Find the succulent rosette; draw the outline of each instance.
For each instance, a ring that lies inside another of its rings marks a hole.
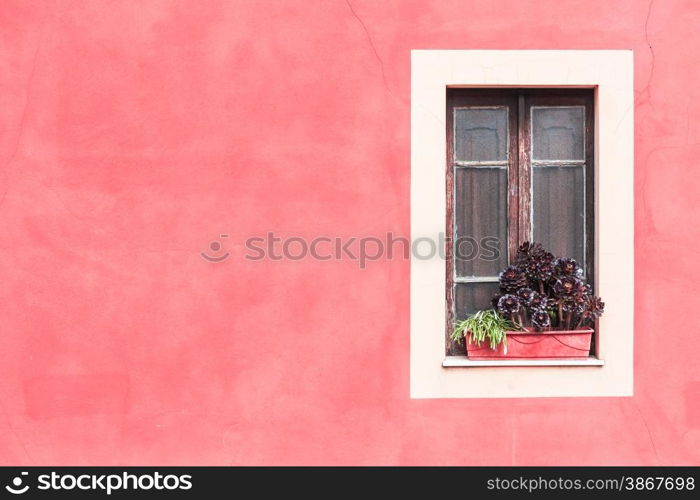
[[[563,276],[554,283],[553,290],[556,298],[567,300],[573,299],[576,293],[580,291],[582,285],[579,279],[573,276]]]
[[[545,285],[555,273],[554,259],[554,255],[548,252],[538,243],[525,242],[519,247],[516,259],[517,264],[524,272],[530,282],[531,288],[539,289],[543,294]]]
[[[524,264],[529,260],[533,258],[540,256],[546,252],[540,243],[528,242],[526,241],[519,246],[517,254],[517,259],[520,264]]]
[[[595,321],[603,315],[605,304],[599,297],[595,296],[588,296],[583,306],[583,316],[590,321]]]
[[[535,311],[532,315],[532,325],[538,329],[550,327],[551,325],[551,320],[549,315],[546,311],[541,310]]]
[[[554,265],[554,255],[548,252],[545,252],[532,261],[532,262],[528,269],[527,273],[531,280],[538,282],[547,282],[553,275],[555,270]]]
[[[570,258],[559,258],[554,262],[554,266],[555,274],[559,276],[573,276],[579,278],[583,278],[583,270],[574,259]]]
[[[527,287],[528,284],[526,275],[520,267],[516,265],[511,265],[501,272],[499,276],[499,282],[501,289],[504,293],[513,293],[522,288]]]
[[[576,288],[571,295],[571,300],[578,305],[580,310],[582,310],[585,303],[592,294],[591,287],[587,284],[580,279]]]
[[[505,294],[499,299],[498,304],[498,312],[505,316],[510,316],[519,312],[520,306],[520,302],[519,298],[515,295],[511,294]]]
[[[585,308],[583,303],[577,302],[573,300],[566,300],[562,302],[562,311],[568,313],[574,313],[579,314],[583,313]]]
[[[529,306],[530,302],[534,296],[535,292],[529,288],[522,288],[518,290],[517,289],[516,294],[521,301],[522,305]]]
[[[550,305],[550,300],[548,296],[544,294],[536,292],[533,293],[528,303],[528,306],[532,312],[533,311],[546,310]]]

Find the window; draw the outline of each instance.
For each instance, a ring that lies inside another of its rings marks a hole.
[[[585,210],[594,225],[588,225],[585,247],[587,271],[607,308],[599,323],[595,349],[596,359],[573,363],[537,363],[533,360],[495,365],[491,362],[470,363],[463,354],[446,356],[446,278],[450,261],[437,254],[430,260],[411,255],[410,276],[410,394],[411,398],[490,398],[631,396],[634,390],[634,74],[632,50],[411,50],[411,165],[410,214],[412,239],[427,237],[436,239],[445,232],[449,205],[446,181],[452,169],[446,168],[447,148],[446,131],[453,95],[492,94],[503,101],[461,103],[461,107],[476,107],[461,118],[471,118],[472,131],[459,130],[470,137],[459,152],[461,161],[504,161],[502,156],[517,151],[518,165],[528,165],[520,160],[520,135],[530,123],[535,141],[544,134],[548,137],[535,148],[535,161],[526,172],[548,176],[574,174],[547,161],[580,160],[581,143],[576,134],[566,133],[567,126],[551,122],[562,121],[561,111],[537,109],[584,106],[587,120],[583,134],[585,174],[595,180],[595,190],[585,191]],[[485,262],[463,262],[462,276],[493,276],[503,262],[489,264]],[[539,218],[552,213],[549,207],[533,207],[530,231],[545,243],[556,234],[539,235],[538,227],[544,230],[551,224],[538,224]],[[510,225],[509,216],[493,226],[508,239],[515,226],[527,231],[527,224]],[[548,181],[538,185],[550,189],[571,186],[569,182]],[[474,167],[462,175],[488,175],[487,170]],[[561,241],[575,249],[579,233]],[[489,204],[504,203],[508,213],[516,205],[488,198]],[[577,96],[587,102],[554,101]],[[496,142],[493,137],[507,133],[506,142]],[[520,111],[521,93],[523,110],[529,107],[531,116]],[[493,213],[481,208],[485,220]],[[575,109],[568,112],[575,119]]]
[[[588,282],[594,287],[594,193],[593,142],[594,132],[593,91],[589,89],[447,89],[447,153],[446,194],[447,234],[452,235],[447,247],[446,326],[446,355],[463,355],[463,347],[452,342],[449,336],[455,321],[476,310],[490,307],[492,295],[498,291],[498,274],[509,262],[522,241],[538,241],[557,256],[573,257],[582,265]]]

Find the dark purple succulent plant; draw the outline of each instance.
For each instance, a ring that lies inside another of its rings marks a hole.
[[[542,310],[538,310],[533,313],[531,318],[533,326],[538,329],[547,328],[551,326],[551,320],[549,315],[546,311]]]
[[[577,325],[578,326],[586,322],[593,324],[603,314],[605,305],[603,301],[598,296],[589,295],[583,304],[580,318]]]
[[[515,292],[521,301],[522,305],[528,306],[533,297],[535,292],[529,288],[521,288]]]
[[[512,293],[522,288],[527,287],[528,282],[525,274],[519,265],[511,265],[501,272],[499,276],[499,280],[501,291],[505,293]]]
[[[517,254],[517,259],[520,264],[524,264],[528,260],[531,258],[535,258],[545,253],[546,252],[541,244],[539,243],[530,242],[526,241],[519,246]]]
[[[498,312],[505,316],[510,316],[514,314],[517,314],[520,308],[520,302],[519,298],[515,295],[509,294],[505,294],[499,299],[498,304]]]
[[[498,299],[497,312],[517,325],[521,325],[523,320],[523,309],[521,305],[522,300],[517,295],[511,294],[505,294]]]
[[[594,296],[591,286],[585,283],[582,268],[573,258],[556,258],[538,243],[525,242],[519,247],[514,264],[507,267],[499,276],[500,293],[493,296],[492,305],[500,314],[523,327],[531,326],[537,329],[548,328],[563,330],[585,326],[592,326],[604,311],[604,304],[600,298]]]
[[[571,258],[558,258],[554,263],[555,274],[558,276],[573,276],[579,278],[583,278],[583,271],[576,261]]]
[[[531,298],[528,303],[528,307],[529,307],[531,311],[546,310],[550,305],[550,300],[548,296],[542,293],[534,292]]]
[[[528,275],[533,280],[537,282],[546,282],[554,275],[554,255],[550,253],[545,253],[532,263],[528,270]]]
[[[517,264],[523,271],[528,279],[530,288],[537,290],[541,293],[545,292],[546,285],[555,273],[554,255],[544,250],[541,244],[526,242],[519,247],[516,259]]]
[[[552,286],[555,298],[568,300],[573,298],[580,290],[582,285],[580,280],[573,276],[562,276]]]

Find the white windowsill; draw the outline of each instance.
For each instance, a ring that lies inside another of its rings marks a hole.
[[[558,367],[567,366],[604,366],[604,360],[596,358],[592,356],[586,359],[509,359],[487,360],[471,360],[464,356],[448,356],[442,361],[442,366],[446,368],[461,367],[489,367],[512,366],[554,366]]]

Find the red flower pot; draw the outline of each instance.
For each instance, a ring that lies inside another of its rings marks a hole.
[[[490,348],[488,341],[483,342],[480,346],[472,343],[468,340],[466,344],[467,355],[468,359],[480,360],[493,359],[538,358],[560,359],[564,358],[585,359],[589,357],[590,347],[593,330],[589,328],[580,328],[575,330],[534,332],[530,330],[526,331],[507,331],[506,349],[502,343],[495,350]]]

